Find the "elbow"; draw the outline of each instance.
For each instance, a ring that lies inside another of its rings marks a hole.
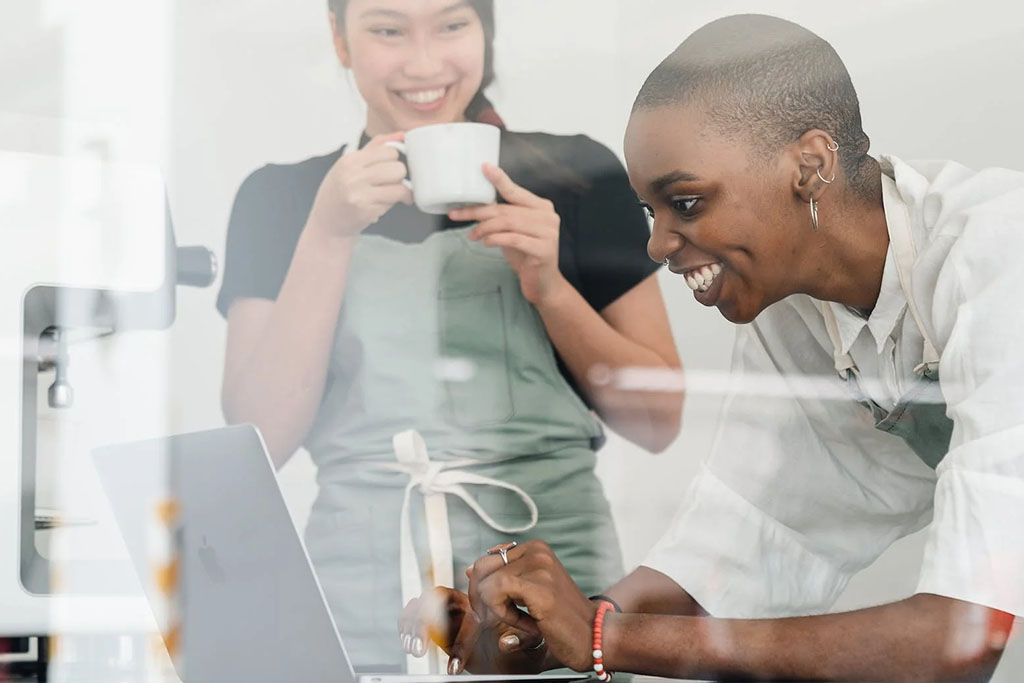
[[[261,418],[255,406],[247,406],[243,399],[241,392],[235,391],[225,381],[221,394],[221,409],[227,425],[251,424],[259,431],[275,469],[280,469],[300,447],[303,435],[293,434],[283,425],[276,426],[273,420]]]
[[[636,434],[630,440],[648,452],[655,455],[663,453],[674,443],[680,432],[682,419],[681,398],[675,410],[660,410],[654,414],[648,414],[646,429],[635,429]]]
[[[622,393],[601,396],[605,403],[604,409],[598,411],[601,417],[612,429],[632,443],[652,454],[660,454],[667,450],[675,441],[681,430],[683,397],[682,393],[639,395],[632,391],[630,394]]]
[[[243,423],[247,421],[245,415],[245,411],[240,398],[242,394],[237,389],[234,382],[225,377],[222,383],[220,399],[220,406],[225,422],[230,425]]]
[[[648,437],[642,445],[647,451],[653,454],[660,454],[666,451],[675,441],[679,435],[682,423],[683,393],[666,395],[661,403],[651,416],[651,426]]]
[[[982,683],[990,680],[1001,658],[1005,644],[993,641],[977,643],[975,647],[967,650],[953,653],[946,653],[939,662],[934,675],[931,680],[938,681],[966,681]]]
[[[994,673],[1009,639],[1014,619],[1012,614],[979,605],[928,594],[918,594],[907,600],[920,610],[919,615],[934,626],[939,624],[939,631],[933,633],[928,649],[936,653],[922,678],[934,681],[988,681]]]
[[[650,435],[641,446],[650,453],[655,455],[664,453],[675,441],[679,433],[681,425],[681,417],[677,416],[672,419],[667,419],[653,429]]]

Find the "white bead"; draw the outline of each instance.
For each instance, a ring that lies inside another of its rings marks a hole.
[[[593,659],[597,660],[598,659],[603,659],[603,654],[602,650],[596,649],[595,649],[592,654],[593,655]]]
[[[595,664],[594,667],[594,671],[598,673],[604,672],[604,668],[603,664]]]

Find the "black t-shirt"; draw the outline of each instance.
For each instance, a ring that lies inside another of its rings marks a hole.
[[[561,272],[595,310],[600,311],[659,268],[646,254],[649,226],[620,162],[607,148],[585,136],[563,136],[503,131],[499,164],[517,184],[552,201],[561,220],[559,264]],[[224,275],[216,306],[224,316],[235,298],[277,298],[321,181],[345,148],[291,165],[268,165],[252,173],[241,185],[234,202],[227,234]],[[420,242],[436,231],[464,225],[399,203],[364,232],[404,242]],[[559,367],[570,384],[580,393],[572,376],[559,358]]]

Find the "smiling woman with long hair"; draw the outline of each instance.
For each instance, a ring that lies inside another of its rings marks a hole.
[[[483,92],[494,78],[494,9],[492,0],[330,0],[329,17],[334,49],[368,107],[364,128],[350,133],[341,149],[293,165],[266,165],[247,178],[237,195],[228,232],[225,280],[217,304],[229,323],[222,405],[229,420],[258,425],[278,466],[304,445],[318,467],[319,492],[304,536],[331,609],[355,664],[380,671],[401,668],[404,657],[394,622],[411,587],[438,580],[466,587],[463,569],[488,547],[506,539],[545,536],[564,555],[576,581],[593,590],[622,575],[621,559],[609,507],[593,469],[603,433],[598,419],[649,450],[663,450],[679,430],[681,395],[630,392],[594,380],[594,366],[678,369],[679,363],[654,272],[643,247],[650,231],[617,158],[589,137],[510,132]],[[484,170],[503,202],[432,217],[412,207],[405,164],[390,143],[422,125],[477,121],[501,128],[501,165]],[[412,652],[427,649],[422,639],[403,643]]]

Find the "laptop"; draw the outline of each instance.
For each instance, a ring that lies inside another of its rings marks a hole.
[[[249,683],[300,681],[304,683],[426,683],[452,681],[561,682],[590,680],[590,675],[499,675],[421,676],[355,673],[308,555],[288,511],[259,430],[248,424],[201,432],[98,448],[92,455],[128,552],[156,612],[166,601],[146,575],[152,574],[154,498],[160,490],[172,492],[176,501],[181,635],[180,656],[174,656],[176,672],[185,683],[245,681]]]

